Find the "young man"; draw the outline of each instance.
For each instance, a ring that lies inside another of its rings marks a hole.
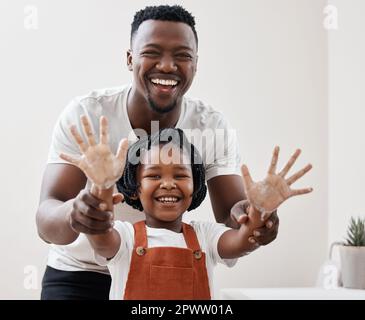
[[[217,150],[212,143],[202,143],[200,152],[204,159],[211,159],[204,163],[209,193],[216,221],[231,226],[239,226],[230,215],[231,208],[245,198],[242,179],[239,173],[239,157],[237,153],[236,138],[222,114],[213,110],[200,101],[184,97],[193,81],[197,67],[198,40],[194,18],[180,6],[147,7],[136,13],[132,24],[131,39],[131,46],[127,53],[127,65],[133,76],[132,85],[93,92],[88,95],[74,99],[63,112],[55,127],[47,166],[44,174],[37,218],[37,226],[40,237],[51,245],[46,271],[43,281],[42,299],[108,299],[110,280],[107,269],[96,264],[93,252],[84,234],[97,234],[107,232],[113,225],[114,216],[111,212],[103,211],[103,204],[89,193],[87,179],[80,169],[62,160],[58,154],[63,153],[75,156],[80,155],[78,147],[69,131],[69,125],[76,124],[81,133],[80,116],[86,114],[95,132],[99,131],[99,119],[102,114],[109,119],[110,141],[114,153],[121,138],[128,137],[130,141],[136,140],[142,129],[150,134],[152,121],[157,121],[159,128],[176,127],[187,130],[216,132],[218,128],[224,131],[225,143],[219,146],[224,150]],[[265,245],[274,240],[278,230],[278,219],[275,212],[265,226],[257,230],[251,238],[253,245]],[[142,220],[144,216],[139,213],[127,213],[132,211],[123,206],[123,220],[132,221]],[[194,143],[205,141],[205,137],[198,137]],[[119,202],[116,196],[115,203]]]

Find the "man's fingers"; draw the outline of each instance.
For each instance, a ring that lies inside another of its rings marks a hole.
[[[239,224],[246,224],[248,221],[248,216],[247,214],[243,214],[241,215],[236,219]]]
[[[91,146],[95,146],[96,145],[95,138],[88,119],[87,119],[86,115],[83,115],[79,118],[81,118],[82,126],[86,137],[89,145]]]
[[[60,153],[60,158],[77,166],[79,166],[79,159],[77,159],[73,157],[63,153]]]
[[[124,197],[123,194],[119,193],[115,194],[113,196],[113,203],[114,205],[124,201]]]
[[[291,196],[295,196],[309,193],[313,191],[313,188],[304,188],[302,189],[297,189],[291,190],[290,195]]]
[[[286,180],[287,184],[290,185],[292,184],[300,178],[306,173],[310,170],[311,170],[312,166],[313,165],[309,164],[302,169],[287,179]]]
[[[86,152],[87,148],[87,146],[83,140],[83,139],[79,133],[75,125],[71,125],[70,127],[70,131],[81,152],[84,153]]]
[[[246,222],[248,217],[248,209],[249,205],[250,205],[248,200],[241,200],[234,204],[230,211],[231,215],[234,219],[236,221],[241,224]]]
[[[268,174],[275,174],[276,170],[277,163],[278,161],[279,150],[279,146],[276,146],[274,149],[272,158],[270,166],[268,172]]]
[[[243,177],[243,181],[246,193],[248,191],[253,183],[253,181],[250,174],[247,166],[246,165],[242,165],[241,168],[242,175]]]
[[[89,190],[88,190],[85,189],[80,192],[75,201],[74,205],[78,205],[83,204],[86,206],[90,206],[95,209],[98,210],[104,211],[108,208],[107,207],[106,203],[99,199],[95,197],[91,194]]]
[[[108,126],[108,122],[106,117],[105,116],[101,116],[103,117],[100,117],[100,143],[103,144],[108,144],[109,139]]]
[[[72,221],[71,223],[71,227],[76,231],[81,233],[90,234],[103,234],[108,232],[112,230],[113,227],[107,227],[103,229],[98,229],[90,228],[77,221]]]
[[[278,225],[279,224],[279,220],[276,209],[271,215],[270,217],[265,223],[266,228],[271,229],[273,227]]]
[[[88,218],[89,218],[101,221],[107,221],[113,219],[113,213],[108,211],[103,210],[94,208],[95,207],[90,206],[83,202],[76,202],[74,205],[74,209],[77,213],[76,214],[77,216],[82,215]]]
[[[281,171],[279,174],[280,176],[284,178],[291,168],[299,156],[301,152],[300,148],[299,150],[298,148],[291,157],[288,162],[285,166]]]
[[[85,215],[79,215],[77,221],[77,222],[81,224],[85,227],[91,230],[100,231],[107,231],[108,229],[113,227],[114,223],[112,219],[105,220],[103,221],[95,219],[93,219]]]

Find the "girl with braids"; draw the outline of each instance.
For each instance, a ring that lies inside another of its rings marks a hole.
[[[210,222],[182,222],[183,213],[197,208],[206,196],[205,174],[201,157],[193,145],[189,143],[180,129],[168,128],[141,138],[128,148],[126,139],[121,141],[116,156],[109,149],[107,121],[105,117],[100,117],[100,141],[97,145],[87,117],[81,117],[83,129],[89,143],[85,143],[75,127],[71,127],[71,132],[83,155],[80,160],[61,153],[62,158],[79,167],[93,183],[91,190],[92,194],[103,200],[104,212],[107,208],[112,215],[113,205],[124,199],[130,205],[144,212],[147,220],[132,224],[128,222],[116,221],[109,231],[103,234],[80,234],[88,239],[94,249],[96,263],[108,266],[112,279],[110,299],[213,299],[212,272],[216,263],[222,263],[230,267],[234,265],[238,258],[253,249],[255,245],[247,241],[254,229],[263,225],[272,211],[290,196],[310,192],[311,189],[292,190],[287,186],[285,191],[278,176],[285,181],[282,176],[274,174],[279,150],[275,149],[269,172],[274,183],[265,185],[262,189],[262,182],[257,184],[251,180],[247,168],[243,167],[244,180],[248,197],[247,206],[249,222],[241,225],[240,229],[231,229],[222,224]],[[287,173],[297,157],[293,156],[281,173]],[[291,178],[291,183],[300,178],[306,171],[302,170]],[[121,194],[113,195],[113,187],[115,183]],[[264,215],[254,208],[259,208]],[[278,192],[283,198],[277,197]]]

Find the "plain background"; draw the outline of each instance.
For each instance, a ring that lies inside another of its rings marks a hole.
[[[280,228],[278,238],[271,244],[241,259],[233,270],[219,266],[216,270],[216,289],[231,287],[299,287],[315,285],[319,268],[326,259],[329,243],[343,238],[349,216],[359,214],[363,211],[364,151],[364,112],[363,79],[365,48],[363,42],[365,4],[362,0],[331,1],[338,9],[338,30],[326,30],[323,25],[326,15],[323,11],[327,4],[326,0],[265,0],[185,1],[55,0],[12,1],[2,0],[0,4],[0,77],[2,121],[0,126],[1,140],[0,194],[2,207],[1,236],[0,299],[39,299],[40,284],[46,263],[48,246],[37,237],[35,220],[42,174],[45,167],[52,130],[58,116],[65,106],[74,96],[85,94],[90,90],[129,83],[132,75],[126,69],[126,51],[129,46],[130,24],[135,12],[147,5],[167,3],[184,5],[196,17],[199,40],[199,56],[198,73],[188,95],[199,98],[223,112],[238,132],[242,159],[249,167],[254,179],[262,179],[266,173],[274,145],[281,146],[279,167],[285,163],[297,147],[304,150],[291,173],[311,162],[314,168],[295,187],[314,187],[313,194],[288,200],[279,210]],[[33,5],[38,11],[38,28],[30,31],[24,27],[26,5]],[[213,220],[209,199],[186,218]]]

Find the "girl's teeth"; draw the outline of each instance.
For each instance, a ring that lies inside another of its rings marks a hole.
[[[176,202],[179,200],[175,197],[162,197],[157,199],[159,200],[157,201],[164,202]]]

